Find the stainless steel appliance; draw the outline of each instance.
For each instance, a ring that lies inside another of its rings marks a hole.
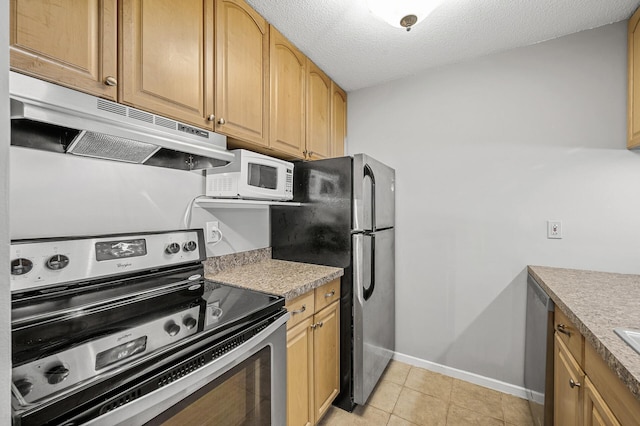
[[[554,303],[539,285],[534,278],[528,275],[526,316],[525,355],[525,370],[524,383],[532,416],[535,426],[549,426],[553,424],[553,343]]]
[[[189,170],[195,170],[225,165],[233,160],[234,156],[226,150],[226,137],[212,132],[144,111],[83,93],[14,72],[10,72],[10,91],[12,132],[11,143],[18,146],[88,157]]]
[[[342,279],[341,310],[341,357],[340,364],[341,390],[335,404],[350,411],[358,404],[364,404],[395,351],[395,223],[395,170],[364,154],[354,156],[308,162],[296,162],[294,172],[294,200],[301,203],[301,207],[271,206],[271,238],[274,258],[312,263],[345,268],[345,274]]]
[[[152,423],[184,424],[189,417],[231,424],[284,424],[286,409],[286,313],[282,298],[206,281],[203,277],[204,243],[202,229],[164,232],[110,235],[96,237],[18,240],[11,242],[12,342],[12,404],[14,425],[64,424],[129,425]]]

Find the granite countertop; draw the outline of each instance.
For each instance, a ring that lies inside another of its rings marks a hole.
[[[623,274],[533,266],[528,266],[530,273],[549,295],[558,308],[562,310],[600,355],[636,398],[640,400],[640,356],[612,330],[618,327],[640,330],[640,275]]]
[[[205,263],[205,278],[209,280],[277,295],[282,296],[287,300],[293,299],[343,275],[345,271],[341,268],[271,259],[270,252],[242,254],[243,259],[238,260],[238,256],[227,258],[217,262],[209,260]]]

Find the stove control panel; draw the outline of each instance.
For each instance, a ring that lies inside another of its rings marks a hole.
[[[203,230],[193,230],[138,234],[122,234],[88,238],[70,238],[27,240],[12,241],[10,248],[11,262],[11,292],[20,292],[102,277],[202,261],[206,259]]]
[[[136,359],[143,357],[192,335],[197,332],[197,323],[200,307],[196,306],[105,337],[90,341],[61,352],[12,368],[13,390],[28,403],[32,403],[84,382],[98,377],[102,374]]]

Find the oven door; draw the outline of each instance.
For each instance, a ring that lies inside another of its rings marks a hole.
[[[289,314],[285,314],[272,323],[257,335],[204,367],[183,376],[163,387],[89,421],[86,425],[139,425],[143,424],[190,425],[239,425],[243,424],[262,425],[284,425],[286,421],[286,324]]]

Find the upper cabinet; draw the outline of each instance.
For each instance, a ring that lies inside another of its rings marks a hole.
[[[213,128],[208,118],[213,111],[213,0],[182,0],[178,8],[174,0],[122,0],[120,18],[120,69],[119,100],[123,103],[202,127]]]
[[[64,0],[51,1],[31,0],[12,0],[10,11],[10,64],[12,68],[29,75],[112,100],[117,99],[117,0],[88,0],[84,1]]]
[[[270,40],[270,76],[271,84],[270,131],[269,146],[274,149],[283,153],[288,154],[295,158],[303,158],[305,149],[305,105],[306,57],[273,27],[271,27]]]
[[[332,82],[331,129],[331,157],[337,157],[344,156],[344,148],[346,140],[347,128],[347,94],[338,86]]]
[[[315,160],[318,159],[329,158],[331,154],[331,80],[327,77],[325,73],[312,62],[308,59],[307,89],[306,94],[306,158]]]
[[[216,0],[215,6],[215,130],[233,138],[261,146],[268,146],[269,79],[269,26],[266,20],[242,0]]]
[[[640,21],[640,8],[634,14],[629,21],[628,26],[628,136],[627,145],[628,149],[640,147],[640,28],[638,28]]]
[[[346,94],[319,68],[243,0],[89,0],[81,2],[70,0],[11,0],[11,68],[16,71],[227,135],[229,148],[245,148],[286,159],[319,159],[343,155],[346,132]]]

